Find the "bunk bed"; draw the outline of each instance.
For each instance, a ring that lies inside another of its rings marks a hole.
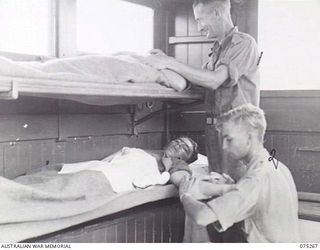
[[[183,233],[184,215],[177,197],[177,191],[173,185],[166,185],[133,192],[121,197],[114,199],[112,206],[108,205],[102,206],[90,213],[85,213],[55,222],[42,224],[46,231],[41,231],[39,227],[41,222],[22,223],[18,225],[4,225],[7,229],[1,231],[1,241],[52,242],[181,242]],[[202,91],[197,89],[187,89],[180,92],[159,84],[141,83],[111,83],[107,84],[91,81],[72,81],[25,78],[13,76],[0,76],[0,100],[15,100],[21,97],[40,97],[69,100],[95,105],[105,105],[134,104],[149,101],[180,102],[192,105],[197,104],[202,100]],[[200,67],[199,55],[210,47],[210,41],[195,31],[197,27],[190,17],[191,12],[184,8],[186,2],[191,6],[192,0],[125,0],[154,8],[156,20],[155,25],[158,29],[155,41],[156,47],[161,48],[182,61],[187,62]],[[233,0],[233,15],[241,29],[255,36],[257,34],[256,1],[243,1]],[[320,222],[319,197],[310,197],[309,193],[299,193],[299,214],[301,219]],[[167,108],[137,120],[133,117],[132,124],[134,133],[134,127],[160,112],[168,112]],[[185,114],[184,119],[196,121],[199,117],[197,112],[192,111]],[[202,133],[196,126],[190,127],[196,123],[190,123],[187,129],[191,134]],[[277,93],[263,92],[262,97],[277,98]],[[272,111],[280,109],[271,107]],[[280,117],[272,113],[273,117]],[[266,106],[265,101],[261,104]],[[281,139],[286,140],[287,136]],[[292,152],[293,156],[297,152]],[[12,227],[17,226],[16,230]],[[292,145],[291,149],[295,149]]]
[[[10,221],[3,221],[0,225],[1,234],[0,242],[43,241],[62,241],[62,237],[66,241],[77,242],[72,233],[70,238],[70,231],[84,230],[89,227],[89,232],[101,233],[105,236],[99,239],[103,242],[107,241],[106,230],[110,230],[112,226],[116,228],[125,220],[126,226],[131,220],[135,221],[139,218],[145,219],[153,215],[151,228],[142,230],[151,230],[153,234],[153,241],[157,241],[155,235],[163,232],[163,227],[156,230],[157,223],[180,227],[179,236],[174,231],[168,239],[161,238],[157,242],[170,241],[176,236],[176,241],[182,241],[184,215],[177,198],[177,189],[173,184],[162,186],[155,186],[145,189],[105,197],[94,205],[89,202],[78,205],[84,206],[84,210],[71,214],[71,207],[65,208],[66,215],[41,219],[33,218],[19,221],[18,217]],[[163,102],[174,101],[181,104],[171,109],[164,108],[138,120],[133,117],[132,130],[134,135],[135,126],[140,124],[161,112],[165,112],[196,104],[202,101],[202,93],[200,89],[186,89],[181,92],[155,82],[117,82],[89,81],[85,78],[79,81],[67,79],[47,79],[39,77],[26,77],[13,75],[0,75],[0,100],[15,100],[22,96],[48,98],[70,100],[87,104],[107,106],[129,104],[135,104],[150,101],[159,101]],[[143,205],[143,211],[129,213],[129,217],[120,216],[121,220],[117,222],[114,215],[124,213]],[[175,214],[170,221],[162,222],[167,218],[163,218],[163,210],[159,210],[162,206],[170,213]],[[21,210],[18,214],[25,215],[27,209],[22,203],[15,201]],[[41,205],[34,210],[36,216],[46,209]],[[6,219],[6,212],[11,210],[0,209],[1,217]],[[1,177],[2,188],[6,189],[6,179]],[[119,240],[119,233],[115,238],[109,239],[111,243]],[[125,238],[130,237],[128,231],[122,232]],[[159,222],[154,221],[156,216],[160,216]],[[138,230],[134,223],[133,228],[136,234]],[[96,224],[97,230],[93,229],[92,223]],[[64,209],[57,205],[57,211]],[[170,206],[165,202],[171,199]],[[100,240],[91,239],[93,243]],[[158,203],[152,207],[151,203]],[[130,242],[140,241],[135,239]],[[65,237],[69,234],[68,240]],[[176,221],[177,217],[181,219]],[[53,240],[52,235],[55,235]]]

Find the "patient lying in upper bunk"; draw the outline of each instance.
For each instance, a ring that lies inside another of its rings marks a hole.
[[[45,62],[17,62],[0,56],[0,75],[26,78],[30,78],[72,81],[78,81],[106,83],[119,83],[130,82],[149,83],[156,82],[172,88],[178,91],[181,91],[185,89],[187,85],[186,80],[178,74],[170,70],[158,70],[149,66],[144,63],[144,57],[128,52],[122,52],[111,56],[101,55],[89,55],[66,58],[52,59]]]
[[[68,164],[64,164],[59,172],[61,174],[67,174],[74,173],[85,170],[93,170],[103,173],[111,185],[113,190],[118,193],[133,190],[136,188],[145,188],[152,185],[162,185],[167,183],[170,178],[170,174],[174,177],[172,181],[176,184],[176,176],[180,175],[174,173],[181,172],[191,173],[188,164],[197,160],[198,150],[198,146],[192,139],[185,137],[181,137],[170,142],[164,149],[164,151],[150,151],[137,148],[132,148],[124,147],[119,151],[99,161],[92,161]],[[168,163],[170,160],[171,164]]]

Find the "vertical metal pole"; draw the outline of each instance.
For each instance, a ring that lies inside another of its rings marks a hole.
[[[165,144],[169,143],[170,139],[171,141],[170,130],[170,114],[169,110],[170,106],[166,101],[164,104],[164,108],[166,108],[165,117]]]

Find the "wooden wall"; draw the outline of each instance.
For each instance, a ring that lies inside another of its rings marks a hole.
[[[36,171],[42,166],[54,164],[75,162],[101,158],[125,146],[155,149],[160,149],[164,142],[165,119],[161,114],[142,124],[137,127],[138,136],[132,135],[130,106],[116,106],[110,107],[94,106],[68,101],[43,98],[22,97],[14,101],[0,100],[0,175],[10,178]],[[162,103],[156,103],[150,108],[143,103],[136,106],[136,120],[162,107]]]

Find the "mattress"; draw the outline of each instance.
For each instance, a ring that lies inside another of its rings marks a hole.
[[[7,224],[0,225],[0,229],[1,233],[0,238],[0,242],[17,242],[36,237],[71,227],[72,226],[88,221],[116,213],[133,207],[152,202],[177,196],[178,192],[174,185],[170,184],[171,185],[159,186],[155,186],[142,190],[138,190],[122,194],[118,194],[117,197],[108,203],[94,210],[74,216],[51,220],[43,221],[30,222]]]

